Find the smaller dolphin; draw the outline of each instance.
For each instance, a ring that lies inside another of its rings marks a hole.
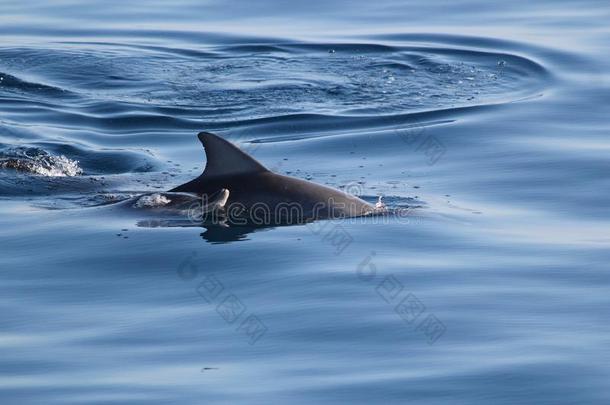
[[[376,207],[361,199],[338,190],[293,177],[273,173],[256,160],[228,141],[212,133],[202,132],[197,135],[206,152],[207,160],[205,169],[201,175],[193,180],[174,188],[169,192],[186,192],[201,195],[205,202],[203,212],[222,211],[233,223],[265,225],[303,223],[319,219],[343,218],[370,215],[380,210]]]

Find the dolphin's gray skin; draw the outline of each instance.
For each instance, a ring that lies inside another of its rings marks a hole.
[[[319,219],[324,219],[362,216],[377,212],[374,206],[356,197],[334,189],[303,180],[274,173],[231,143],[214,134],[202,132],[197,135],[205,149],[207,161],[203,174],[191,181],[170,190],[170,192],[185,192],[198,194],[211,201],[213,206],[223,208],[228,216],[234,216],[259,225],[271,225],[281,223],[301,223]]]

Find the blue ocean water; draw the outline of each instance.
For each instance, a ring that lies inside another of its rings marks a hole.
[[[97,404],[308,403],[537,404],[610,403],[610,353],[609,192],[610,6],[604,1],[360,1],[257,2],[177,1],[3,1],[0,7],[0,401],[4,404]],[[183,212],[154,205],[155,195],[197,176],[206,164],[196,133],[203,130],[217,133],[236,143],[273,170],[343,189],[375,202],[380,195],[390,208],[407,208],[408,214],[270,228],[203,227],[186,220]]]

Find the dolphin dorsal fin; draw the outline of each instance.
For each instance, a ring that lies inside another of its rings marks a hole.
[[[263,165],[253,158],[228,141],[214,134],[205,132],[200,132],[198,137],[204,147],[207,159],[206,165],[203,176],[217,176],[234,175],[268,171]]]

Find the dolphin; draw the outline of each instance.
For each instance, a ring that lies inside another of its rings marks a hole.
[[[198,177],[168,191],[173,192],[193,193],[201,196],[204,202],[203,212],[221,213],[235,224],[245,224],[266,225],[304,223],[320,219],[327,219],[366,216],[378,212],[379,208],[357,197],[335,189],[300,179],[274,173],[233,144],[217,135],[202,131],[197,135],[205,150],[207,161],[203,173]]]

